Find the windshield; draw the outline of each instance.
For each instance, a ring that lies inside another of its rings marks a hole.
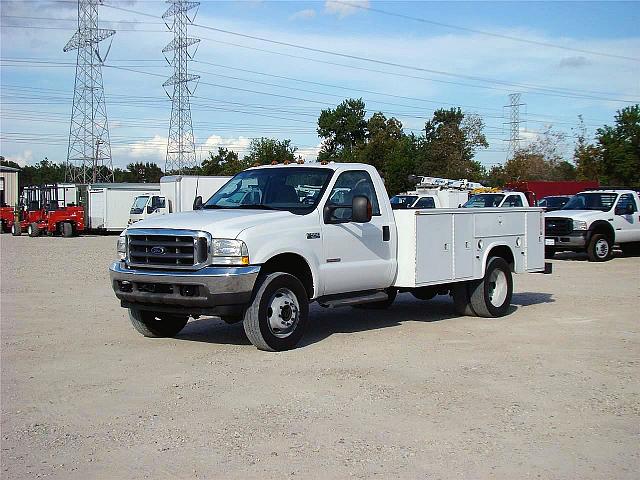
[[[243,171],[234,177],[205,203],[204,208],[209,209],[222,208],[287,210],[293,213],[307,213],[314,209],[333,172],[331,169],[326,169],[292,166],[279,168],[267,168]]]
[[[390,199],[392,209],[405,209],[409,208],[417,200],[418,196],[400,195],[396,195]]]
[[[562,209],[563,210],[596,210],[607,211],[611,209],[615,202],[618,194],[612,193],[595,193],[581,193],[572,197]]]
[[[478,194],[473,196],[462,206],[465,208],[474,208],[495,207],[499,206],[501,202],[505,196],[504,194]]]
[[[570,197],[546,197],[539,202],[539,206],[543,207],[554,208],[562,208],[568,201]]]
[[[140,196],[135,199],[130,211],[130,214],[139,214],[143,213],[144,208],[147,203],[149,197],[147,196]]]

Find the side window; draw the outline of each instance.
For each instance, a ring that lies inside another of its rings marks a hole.
[[[163,197],[153,196],[152,199],[152,203],[151,205],[154,210],[161,208],[165,208],[165,198]]]
[[[435,208],[435,202],[433,198],[431,197],[422,197],[416,204],[414,208]]]
[[[351,208],[353,197],[360,195],[366,196],[372,204],[373,216],[380,215],[379,205],[374,186],[370,176],[366,171],[350,171],[341,173],[331,191],[329,197],[329,204],[344,207],[335,209],[333,217],[340,220],[349,221],[351,217]]]
[[[636,212],[638,211],[636,203],[634,197],[630,194],[623,194],[620,198],[617,205],[616,210],[621,209],[619,210],[625,211],[627,207],[630,203],[633,207],[633,211]]]
[[[509,207],[522,207],[523,205],[520,196],[515,195],[511,195],[509,196],[508,196],[504,204],[504,206]]]

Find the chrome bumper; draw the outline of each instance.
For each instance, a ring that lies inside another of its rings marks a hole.
[[[260,270],[260,266],[232,267],[207,267],[193,271],[179,271],[149,270],[137,268],[129,268],[122,262],[115,262],[109,267],[112,286],[117,298],[121,300],[123,306],[144,309],[153,309],[164,306],[171,308],[179,307],[189,313],[233,305],[243,305],[249,302],[253,288]]]

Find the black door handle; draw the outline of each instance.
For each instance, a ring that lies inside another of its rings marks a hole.
[[[389,241],[390,239],[390,227],[388,226],[384,226],[382,227],[383,237],[383,241]]]

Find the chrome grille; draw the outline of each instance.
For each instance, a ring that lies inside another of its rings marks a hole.
[[[545,217],[545,236],[557,236],[568,235],[572,232],[573,228],[573,223],[572,219],[568,218],[556,217]]]
[[[127,234],[127,262],[130,266],[170,269],[196,269],[206,265],[208,258],[208,233],[184,230],[141,230],[131,229]]]

